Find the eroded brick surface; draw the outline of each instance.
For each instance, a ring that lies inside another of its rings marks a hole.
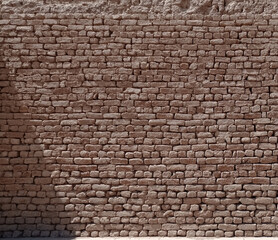
[[[87,14],[2,14],[1,25],[1,106],[0,213],[0,236],[171,236],[278,236],[277,197],[278,184],[277,141],[278,91],[277,72],[278,62],[277,27],[278,19],[274,15],[254,16],[168,16],[157,18],[147,15],[106,16]]]

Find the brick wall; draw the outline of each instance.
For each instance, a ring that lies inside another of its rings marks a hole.
[[[175,16],[130,15],[54,14],[11,14],[3,13],[0,21],[1,41],[1,98],[0,221],[0,236],[190,236],[278,236],[277,192],[278,188],[277,138],[278,120],[278,43],[278,15],[233,15],[213,16],[197,15]]]

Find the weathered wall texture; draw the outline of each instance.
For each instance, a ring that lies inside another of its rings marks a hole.
[[[202,15],[177,14],[160,16],[153,13],[145,14],[99,15],[80,13],[65,13],[66,7],[59,13],[36,13],[21,7],[19,2],[3,2],[0,24],[1,109],[0,118],[1,127],[0,190],[0,236],[228,236],[278,236],[278,220],[277,201],[278,182],[277,143],[278,131],[278,15],[220,15],[205,10]],[[231,1],[225,1],[224,8],[218,7],[218,13],[225,10]],[[183,9],[192,9],[193,0],[190,5],[184,2]]]
[[[219,14],[238,14],[242,13],[265,14],[271,14],[278,13],[278,1],[274,0],[2,0],[2,11],[11,13],[18,12],[31,13],[38,12],[43,13],[54,12],[58,13],[63,12],[67,12],[77,13],[75,12],[92,13],[120,14],[127,13],[131,14],[144,13],[150,13],[162,15],[169,14],[198,14],[212,15]]]

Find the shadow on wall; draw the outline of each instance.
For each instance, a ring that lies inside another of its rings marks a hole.
[[[44,148],[46,139],[41,138],[51,133],[44,133],[44,123],[48,120],[48,116],[44,113],[39,112],[39,108],[35,106],[38,86],[27,77],[23,77],[18,70],[22,68],[21,55],[21,51],[8,44],[1,44],[0,55],[0,124],[1,128],[0,137],[0,237],[54,237],[62,236],[69,237],[74,235],[73,231],[67,230],[67,225],[71,223],[73,215],[77,214],[73,210],[70,214],[65,211],[65,204],[69,203],[69,198],[61,191],[55,191],[55,185],[61,182],[59,169],[60,165],[56,163],[56,158],[52,158]],[[23,71],[30,71],[30,79],[35,69],[27,69]]]

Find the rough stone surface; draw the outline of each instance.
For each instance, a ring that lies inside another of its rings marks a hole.
[[[112,14],[133,13],[143,13],[170,14],[203,14],[207,15],[224,14],[252,13],[257,14],[272,14],[278,12],[278,2],[271,0],[2,0],[2,11],[7,12],[23,12],[27,13],[42,12],[65,12],[102,13]]]
[[[156,1],[127,1],[123,8],[124,1],[104,2],[61,3],[46,0],[37,4],[31,1],[2,1],[0,25],[0,85],[1,89],[0,138],[0,237],[57,237],[61,236],[120,237],[176,236],[199,237],[278,237],[277,221],[278,163],[277,159],[278,115],[278,15],[272,14],[277,10],[276,1],[248,1],[249,5],[241,5],[243,1],[192,1],[188,2]],[[252,8],[250,4],[261,5],[263,10]],[[242,14],[228,15],[224,12]]]

